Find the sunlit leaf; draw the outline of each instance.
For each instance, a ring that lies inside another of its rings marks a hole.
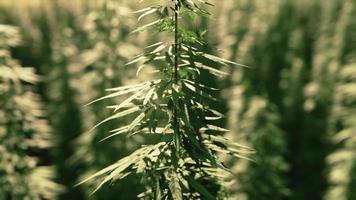
[[[159,19],[157,20],[152,22],[144,25],[138,28],[131,32],[134,33],[139,32],[144,30],[150,27],[159,23],[160,22],[162,21]]]

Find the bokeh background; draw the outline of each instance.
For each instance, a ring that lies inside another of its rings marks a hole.
[[[233,67],[222,67],[231,75],[223,79],[201,76],[201,81],[220,88],[220,102],[216,105],[226,116],[223,124],[231,130],[227,137],[252,147],[258,152],[251,156],[255,161],[225,159],[234,172],[228,187],[231,200],[356,200],[356,0],[215,0],[215,8],[210,8],[211,17],[185,22],[193,32],[206,29],[206,49],[225,58],[250,66],[249,68]],[[80,180],[127,155],[144,142],[144,138],[119,136],[103,142],[99,142],[108,132],[125,121],[112,121],[89,132],[93,126],[110,115],[106,106],[114,103],[107,100],[83,107],[89,101],[107,94],[104,89],[139,82],[151,76],[155,66],[146,66],[140,76],[136,76],[136,66],[124,66],[129,60],[140,53],[142,48],[160,39],[158,34],[148,31],[137,34],[130,34],[137,26],[137,16],[131,13],[157,1],[109,0],[0,0],[0,199],[62,199],[69,200],[92,199],[137,199],[137,195],[144,191],[139,177],[131,176],[123,180],[104,187],[94,194],[92,185],[73,186]]]

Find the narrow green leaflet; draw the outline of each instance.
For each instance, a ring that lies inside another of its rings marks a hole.
[[[89,181],[90,180],[103,175],[113,170],[119,166],[120,165],[119,161],[118,163],[113,164],[103,169],[87,178],[76,184],[76,186],[77,186]]]
[[[226,129],[213,125],[207,124],[206,127],[201,128],[200,130],[203,131],[208,130],[222,132],[230,132],[228,131],[230,130]]]
[[[148,81],[141,83],[133,85],[126,86],[122,86],[113,88],[106,89],[106,91],[120,91],[129,89],[141,87],[148,84],[153,83],[157,83],[161,80],[156,80],[152,81]]]
[[[118,129],[113,130],[115,131],[111,131],[109,132],[113,132],[113,133],[106,137],[100,140],[99,142],[102,142],[108,139],[121,134],[124,133],[128,132],[128,127],[130,126],[125,126]]]
[[[152,8],[148,10],[142,14],[138,17],[138,21],[139,21],[144,17],[151,14],[155,13],[158,9],[156,8]]]
[[[232,146],[239,148],[242,148],[248,150],[252,153],[255,151],[251,148],[247,146],[239,144],[238,143],[232,142],[225,138],[221,136],[207,135],[203,135],[203,137],[211,141],[218,142]]]
[[[118,161],[118,162],[115,166],[111,172],[107,170],[106,169],[104,173],[110,173],[104,179],[97,187],[92,193],[94,193],[98,190],[106,183],[109,181],[113,180],[114,178],[117,179],[123,178],[125,174],[123,174],[124,170],[125,170],[129,167],[137,162],[141,157],[141,153],[143,153],[149,149],[147,148],[143,148],[141,149],[140,149],[128,156]],[[88,178],[90,178],[90,179],[95,177],[97,176],[93,176]]]
[[[151,88],[147,93],[143,102],[143,105],[146,105],[151,99],[153,97],[155,93],[155,88]]]
[[[158,46],[164,43],[160,41],[160,42],[155,43],[148,46],[143,49],[147,49]]]
[[[209,59],[224,65],[229,64],[240,66],[244,67],[248,67],[248,66],[234,62],[226,59],[222,58],[212,55],[204,53],[203,56]]]
[[[182,81],[186,82],[191,85],[195,85],[196,86],[197,85],[201,88],[208,89],[214,91],[219,91],[219,89],[217,88],[210,87],[202,84],[196,83],[187,79],[182,79]]]
[[[156,8],[153,6],[151,7],[149,7],[138,10],[133,12],[134,13],[139,13],[146,12],[150,10]]]
[[[144,92],[146,88],[143,89],[137,92],[128,98],[118,105],[112,107],[116,110],[113,111],[115,112],[121,109],[122,108],[123,108],[130,103],[135,99],[141,96]]]
[[[160,21],[161,23],[161,19],[159,19],[157,20],[152,22],[144,25],[138,28],[131,32],[134,33],[139,32],[144,30],[159,23]]]
[[[205,4],[210,6],[214,6],[215,5],[209,2],[210,1],[200,0],[195,0],[197,1]]]
[[[212,67],[207,66],[199,62],[194,62],[195,66],[197,67],[208,71],[212,74],[219,77],[224,77],[228,75],[226,72],[216,69]]]
[[[194,86],[186,82],[183,82],[184,87],[185,86],[184,88],[190,89],[188,90],[190,91],[197,95],[198,96],[209,99],[209,100],[218,101],[218,99],[217,99],[211,95],[201,90],[199,90]]]
[[[128,132],[130,132],[144,119],[146,115],[145,112],[143,112],[135,118],[129,126],[128,128]]]
[[[135,63],[141,61],[145,60],[147,58],[143,55],[140,55],[136,57],[136,58],[129,62],[124,65],[130,65]]]
[[[96,128],[104,123],[114,119],[118,119],[118,118],[126,116],[133,113],[142,110],[137,106],[135,107],[133,107],[129,109],[127,109],[121,112],[119,112],[105,119],[94,126],[90,131],[94,130]]]
[[[164,44],[162,44],[159,46],[151,52],[148,53],[150,54],[155,54],[161,51],[166,48],[166,45]]]
[[[149,87],[149,84],[145,84],[139,87],[132,87],[131,89],[123,90],[119,91],[103,97],[97,99],[85,105],[89,105],[96,102],[106,99],[116,97],[130,93],[140,90],[144,90],[145,88]]]
[[[141,148],[130,154],[130,155],[123,158],[116,162],[116,163],[109,166],[90,176],[77,184],[75,185],[79,185],[89,181],[90,180],[96,178],[98,178],[106,174],[108,174],[101,182],[93,192],[93,193],[99,189],[103,185],[109,181],[122,178],[128,174],[123,172],[130,167],[135,168],[133,165],[137,165],[139,160],[151,153],[153,149],[154,150],[159,148],[167,144],[164,142],[157,143],[159,144],[145,146]]]

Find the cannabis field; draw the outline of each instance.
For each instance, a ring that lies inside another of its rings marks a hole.
[[[179,200],[188,199],[219,200],[356,200],[356,0],[50,0],[0,0],[0,200],[79,200],[83,199],[114,200]]]

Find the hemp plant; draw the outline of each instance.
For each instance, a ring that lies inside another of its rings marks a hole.
[[[94,192],[107,183],[122,179],[132,173],[142,174],[142,182],[149,187],[146,192],[141,193],[138,197],[144,199],[222,199],[224,196],[222,187],[225,176],[229,171],[218,158],[219,153],[229,154],[244,159],[244,154],[253,152],[248,148],[233,142],[221,136],[229,130],[214,125],[215,121],[219,120],[224,117],[220,112],[208,106],[208,102],[218,100],[211,94],[218,89],[201,84],[198,80],[200,74],[204,71],[216,76],[221,77],[228,74],[215,68],[220,65],[239,65],[234,62],[206,53],[202,51],[204,43],[203,37],[204,31],[196,33],[186,29],[179,23],[184,15],[193,19],[197,16],[205,17],[210,15],[203,6],[214,6],[206,0],[165,0],[164,4],[151,6],[135,12],[141,14],[139,20],[150,15],[155,15],[157,19],[138,28],[133,33],[149,29],[170,35],[172,39],[168,42],[161,41],[146,47],[144,53],[138,56],[126,65],[140,63],[139,72],[145,64],[150,63],[157,67],[157,79],[148,81],[138,84],[107,89],[111,94],[95,100],[91,103],[110,98],[117,98],[123,95],[129,96],[120,103],[108,107],[114,111],[113,115],[100,122],[96,127],[113,119],[134,116],[131,123],[111,131],[109,136],[102,139],[106,140],[120,134],[125,134],[129,137],[134,137],[138,134],[154,138],[155,143],[144,145],[134,152],[87,178],[79,184],[95,179],[99,183]]]
[[[45,164],[42,155],[52,147],[50,129],[44,113],[43,104],[39,96],[35,91],[35,86],[41,79],[35,72],[35,68],[22,66],[11,54],[11,49],[17,47],[21,44],[21,38],[19,29],[17,27],[0,24],[0,142],[0,200],[15,199],[29,199],[33,200],[48,199],[54,199],[64,190],[62,186],[53,181],[55,176],[53,167]]]

